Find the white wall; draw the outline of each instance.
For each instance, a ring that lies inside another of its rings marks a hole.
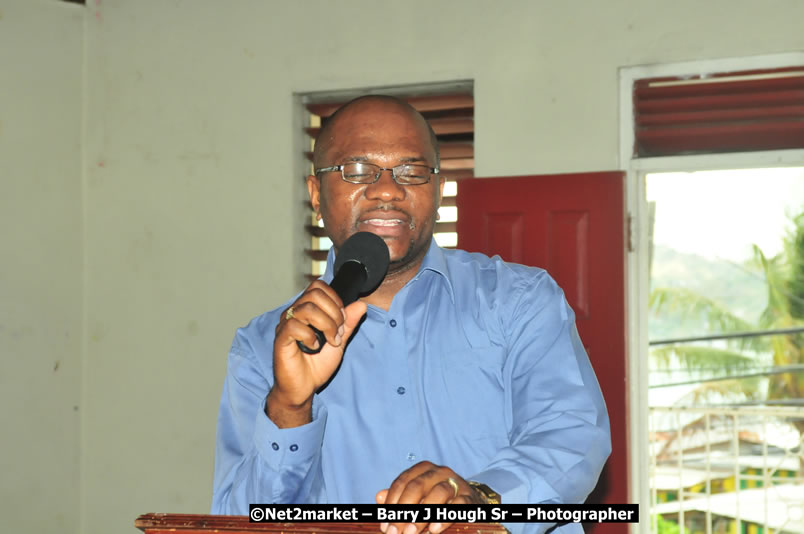
[[[21,384],[44,368],[52,371],[55,349],[64,345],[55,332],[85,329],[84,382],[74,377],[63,396],[75,395],[79,384],[86,403],[81,408],[82,533],[125,531],[138,514],[151,511],[204,512],[209,508],[216,413],[228,349],[235,328],[290,296],[297,284],[303,222],[299,122],[294,93],[463,79],[475,79],[477,174],[496,175],[612,169],[618,164],[618,70],[620,66],[793,51],[804,49],[804,4],[798,0],[709,0],[508,1],[460,0],[390,2],[303,0],[137,0],[87,0],[86,13],[86,116],[84,205],[86,264],[81,268],[80,189],[57,180],[79,160],[60,146],[77,137],[47,133],[50,143],[23,137],[11,163],[0,160],[4,188],[17,187],[15,201],[4,200],[3,222],[26,221],[26,237],[2,236],[2,247],[24,252],[9,271],[32,286],[27,293],[3,278],[2,290],[12,292],[12,306],[3,305],[4,323],[39,328],[23,346],[25,363],[1,364],[16,376],[9,397],[14,407],[28,390]],[[38,32],[54,13],[75,13],[53,0],[38,0],[42,14],[23,0],[1,0],[0,33],[10,24],[10,12],[24,10],[36,19],[15,19],[13,32],[30,43],[54,42],[44,69],[18,64],[16,54],[2,47],[3,68],[33,78],[52,76],[71,91],[48,88],[61,96],[60,116],[66,129],[78,122],[78,63],[55,60],[72,53],[58,38],[68,24]],[[71,446],[41,445],[45,450],[75,455],[76,422],[45,408],[59,405],[61,390],[50,388],[44,371],[30,397],[39,404],[12,415],[12,422],[36,421],[35,439],[61,424]],[[62,172],[46,196],[32,183],[19,186],[5,177],[41,167]],[[52,306],[51,274],[24,267],[30,264],[57,263],[62,306]],[[41,481],[36,452],[24,453],[17,443],[18,480],[25,471]],[[39,98],[42,110],[34,123],[51,125],[46,99],[19,88],[20,99]],[[66,491],[76,480],[75,472],[58,471],[56,492]],[[29,238],[57,231],[52,247]],[[85,296],[85,323],[71,313]],[[21,498],[14,502],[32,514],[37,506]],[[41,207],[51,208],[47,221],[36,216]],[[11,346],[10,334],[1,332],[3,347]],[[73,359],[77,359],[79,343],[71,337]],[[21,152],[38,153],[33,163]],[[4,493],[13,486],[0,481]]]
[[[79,424],[81,413],[82,268],[83,259],[81,170],[82,9],[49,0],[0,1],[0,483],[0,515],[3,532],[78,532],[79,515]]]
[[[804,48],[804,3],[797,1],[533,1],[506,2],[413,0],[408,2],[213,0],[182,2],[105,0],[92,6],[88,35],[89,100],[87,150],[88,345],[87,362],[87,464],[84,470],[89,534],[148,511],[206,511],[209,502],[215,418],[226,354],[234,329],[293,294],[302,219],[294,92],[465,79],[476,80],[477,170],[480,176],[610,169],[618,165],[618,66],[781,52]]]

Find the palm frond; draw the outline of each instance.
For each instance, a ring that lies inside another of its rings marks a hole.
[[[760,326],[767,328],[781,328],[785,323],[789,324],[791,319],[790,308],[790,293],[788,289],[789,271],[784,253],[769,259],[757,245],[752,245],[753,253],[753,263],[760,268],[765,277],[768,294],[767,306],[760,317]]]
[[[651,293],[649,301],[651,309],[655,314],[678,314],[682,319],[699,318],[705,326],[702,333],[723,333],[747,331],[757,329],[755,325],[739,317],[724,307],[721,303],[686,288],[666,287],[657,287]],[[761,338],[739,338],[730,342],[731,346],[736,346],[743,350],[748,348],[756,350],[762,350],[767,348],[767,341]]]
[[[804,321],[804,212],[803,212],[792,218],[793,224],[793,229],[789,234],[785,242],[785,254],[789,261],[789,267],[788,290],[790,294],[790,313],[793,318],[799,320]]]
[[[680,406],[689,405],[699,405],[712,402],[720,403],[729,402],[739,402],[761,400],[761,381],[760,377],[745,378],[703,383],[690,392],[679,399],[675,404]]]
[[[692,345],[668,345],[650,348],[650,356],[656,368],[672,368],[677,364],[689,371],[703,373],[705,368],[707,374],[718,376],[728,375],[746,369],[756,367],[760,362],[754,357],[746,353],[732,350]]]

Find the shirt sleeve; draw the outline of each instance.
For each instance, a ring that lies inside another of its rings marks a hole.
[[[482,472],[471,475],[469,479],[484,483],[499,493],[503,503],[546,503],[563,504],[582,503],[595,486],[603,466],[611,451],[609,421],[604,401],[593,370],[577,332],[573,313],[556,283],[547,274],[534,286],[524,288],[508,322],[508,355],[504,370],[506,385],[511,392],[509,399],[511,419],[510,446],[501,449]],[[543,532],[553,525],[512,523],[505,526],[514,534],[521,532]]]
[[[324,500],[323,479],[321,469],[321,449],[327,414],[326,408],[315,396],[313,402],[313,421],[297,428],[279,429],[266,415],[264,411],[266,397],[271,385],[265,375],[272,376],[259,366],[251,349],[243,346],[236,338],[228,359],[228,367],[221,400],[218,419],[212,505],[212,514],[247,515],[251,503],[295,503],[320,502]]]

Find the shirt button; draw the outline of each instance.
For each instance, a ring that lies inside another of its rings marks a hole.
[[[414,453],[410,453],[407,455],[407,459],[410,461],[414,461],[416,459],[416,455]]]
[[[281,447],[279,447],[278,443],[274,442],[273,441],[272,446],[273,450],[277,451]]]
[[[294,452],[298,450],[298,446],[297,444],[293,444],[289,447],[290,451]]]
[[[389,323],[391,327],[396,327],[397,325],[397,321],[395,319],[391,319]]]
[[[398,390],[396,390],[399,395],[401,395],[405,394],[406,390],[404,387],[401,386],[396,389]]]

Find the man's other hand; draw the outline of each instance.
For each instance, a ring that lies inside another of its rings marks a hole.
[[[377,504],[484,504],[482,497],[460,476],[448,467],[435,465],[431,462],[425,461],[413,466],[400,474],[393,482],[389,488],[379,491],[376,496]],[[422,532],[425,528],[433,534],[438,534],[449,527],[452,523],[382,523],[379,528],[386,534],[414,534]]]

